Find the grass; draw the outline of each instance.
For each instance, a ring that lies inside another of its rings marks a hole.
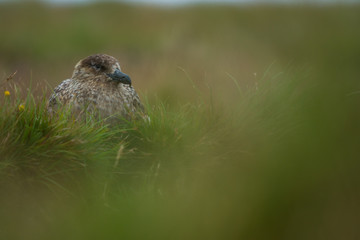
[[[60,229],[57,238],[96,238],[97,234],[110,237],[119,236],[142,239],[149,234],[159,238],[177,237],[194,239],[245,236],[265,237],[252,228],[259,225],[267,232],[281,226],[293,216],[287,214],[310,203],[305,198],[318,199],[313,191],[321,186],[322,182],[331,180],[333,162],[329,153],[322,155],[328,157],[326,170],[319,169],[325,163],[321,157],[311,155],[333,146],[333,141],[326,142],[328,135],[335,135],[339,131],[323,129],[316,133],[311,132],[319,125],[312,122],[313,113],[309,112],[308,98],[317,98],[319,88],[312,84],[304,84],[304,79],[299,80],[295,72],[273,75],[266,72],[262,78],[240,91],[232,106],[210,105],[201,97],[195,102],[172,106],[163,99],[145,100],[146,108],[151,121],[135,120],[116,126],[108,126],[103,122],[90,117],[84,122],[75,121],[67,112],[61,112],[57,118],[50,118],[46,111],[46,97],[34,98],[29,90],[24,100],[19,87],[7,87],[12,95],[4,97],[0,115],[1,167],[0,175],[2,189],[9,192],[9,196],[2,199],[3,212],[5,216],[11,216],[9,222],[4,222],[5,236],[11,236],[47,239]],[[48,229],[40,231],[38,227],[27,229],[26,219],[34,214],[34,224],[44,225]],[[315,137],[326,141],[313,147]],[[20,234],[11,228],[16,225],[25,230]],[[31,211],[26,207],[19,207],[19,201],[33,207]],[[195,95],[200,94],[196,85],[190,85]],[[320,125],[335,123],[339,120],[335,118]],[[241,87],[233,76],[234,87]],[[316,201],[311,201],[310,207],[318,206]],[[284,234],[279,228],[273,235]],[[295,227],[301,219],[294,219]],[[234,221],[229,225],[223,225],[229,220]],[[273,213],[279,217],[273,222]],[[136,228],[141,228],[144,232],[136,232]],[[25,222],[15,223],[17,218]],[[18,109],[22,103],[25,109]]]
[[[117,126],[109,126],[100,120],[90,116],[83,122],[76,121],[65,110],[56,117],[51,118],[48,114],[46,106],[47,100],[44,96],[36,100],[29,90],[26,96],[22,101],[19,87],[9,86],[12,90],[8,91],[15,97],[5,96],[1,113],[1,153],[2,157],[1,168],[3,178],[9,178],[19,175],[30,175],[51,188],[58,187],[65,189],[55,179],[66,177],[72,179],[71,175],[88,173],[99,167],[103,170],[105,175],[115,172],[126,181],[135,177],[152,181],[159,175],[159,171],[167,167],[176,168],[173,164],[183,164],[179,162],[172,162],[168,157],[186,152],[188,148],[199,148],[204,143],[195,143],[202,138],[206,141],[205,129],[211,119],[205,120],[201,113],[205,106],[188,104],[175,111],[170,109],[165,102],[157,100],[151,108],[148,103],[147,112],[152,121],[133,121]]]

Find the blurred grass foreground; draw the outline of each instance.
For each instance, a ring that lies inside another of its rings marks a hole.
[[[360,91],[360,5],[303,6],[257,5],[240,7],[218,6],[194,6],[169,9],[118,4],[99,4],[53,7],[35,3],[0,4],[0,91],[0,239],[359,239],[360,201],[359,195]],[[46,100],[52,88],[71,75],[72,69],[79,59],[95,53],[105,53],[118,57],[124,71],[130,75],[146,106],[151,122],[131,121],[120,126],[108,126],[100,121],[76,122],[64,112],[51,119],[46,112]]]

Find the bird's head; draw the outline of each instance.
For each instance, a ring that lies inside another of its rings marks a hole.
[[[86,58],[81,60],[76,64],[75,69],[73,74],[73,78],[80,79],[87,79],[90,77],[97,79],[101,79],[106,81],[127,84],[131,86],[131,80],[129,76],[121,71],[120,65],[118,61],[113,57],[108,55],[102,54],[95,54],[97,55],[92,55]]]

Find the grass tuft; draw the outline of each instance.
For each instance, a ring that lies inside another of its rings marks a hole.
[[[343,120],[337,113],[351,111],[353,104],[346,101],[336,101],[321,80],[314,84],[295,73],[267,74],[247,86],[242,86],[234,76],[228,74],[239,92],[231,105],[221,105],[219,96],[211,93],[209,102],[204,94],[198,95],[199,90],[195,84],[191,86],[197,100],[191,103],[178,104],[159,98],[143,100],[149,119],[135,119],[111,126],[89,114],[84,121],[76,121],[68,110],[60,110],[56,117],[50,117],[47,111],[45,94],[38,98],[32,96],[30,87],[23,95],[23,88],[13,86],[8,88],[10,95],[4,96],[0,111],[0,186],[11,195],[0,202],[14,207],[10,202],[20,196],[33,204],[40,202],[48,204],[48,199],[56,199],[55,208],[65,209],[70,200],[70,208],[62,213],[50,206],[42,206],[46,211],[54,211],[49,215],[58,214],[62,220],[69,213],[81,223],[99,214],[103,220],[93,227],[100,231],[105,222],[121,221],[131,229],[138,224],[119,214],[128,211],[132,218],[146,219],[168,229],[172,226],[165,219],[172,218],[180,227],[178,234],[198,236],[238,234],[259,236],[255,226],[280,225],[288,221],[287,209],[303,204],[302,199],[308,197],[312,208],[321,207],[317,203],[318,195],[311,195],[326,182],[331,185],[332,174],[340,174],[334,166],[340,153],[352,154],[348,147],[351,139],[340,144],[333,140],[342,136],[342,131],[329,127],[338,125],[346,132]],[[224,226],[224,217],[236,222],[246,222],[241,228],[231,225]],[[63,238],[71,232],[73,220],[66,224],[57,219],[55,223],[66,225]],[[275,224],[272,220],[274,208],[283,216]],[[211,229],[193,233],[193,224],[205,229],[210,225]],[[75,212],[84,208],[94,209],[85,215]],[[156,229],[151,234],[169,234],[166,230]],[[83,238],[91,237],[91,228],[86,228]],[[140,213],[135,216],[133,210],[142,205]],[[328,110],[328,102],[333,103],[332,112]],[[194,218],[188,221],[188,214],[195,214]],[[143,227],[149,227],[146,222],[139,223]],[[25,214],[20,211],[15,214],[21,217]],[[328,149],[338,149],[335,154]],[[321,157],[317,149],[323,149]],[[114,227],[109,227],[110,232],[115,231]],[[252,217],[255,211],[257,218]],[[344,180],[341,184],[349,184]]]

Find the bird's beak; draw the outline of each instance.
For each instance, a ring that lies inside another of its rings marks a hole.
[[[122,72],[118,69],[116,69],[114,73],[110,74],[106,74],[114,81],[119,82],[125,84],[127,84],[131,86],[131,81],[130,77],[126,74]]]

